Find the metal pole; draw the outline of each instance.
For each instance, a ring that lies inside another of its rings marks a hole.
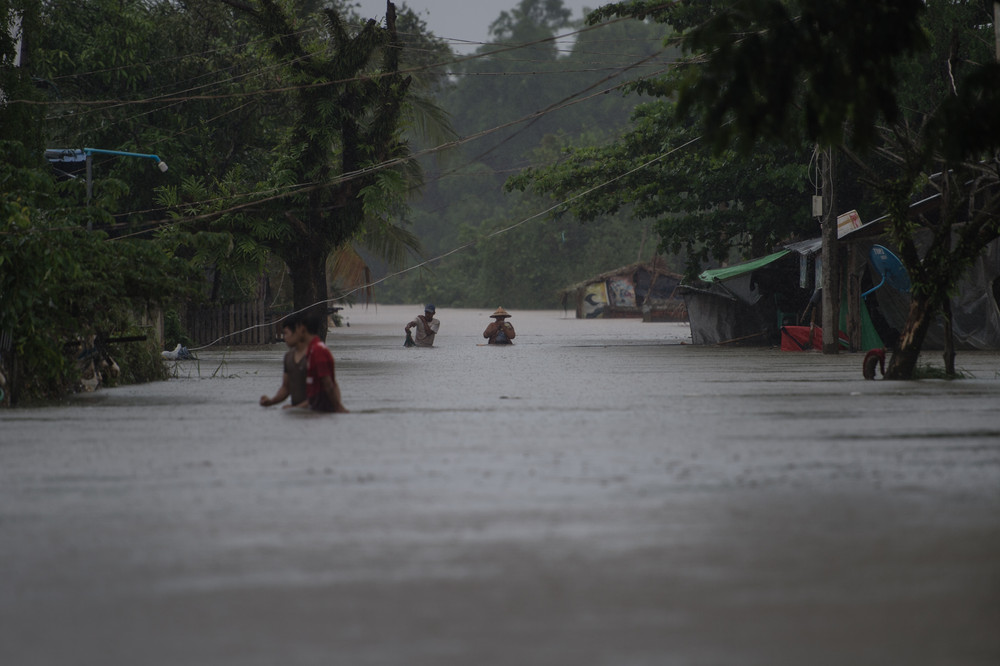
[[[86,200],[88,207],[92,196],[92,156],[88,153],[85,158],[86,170]]]
[[[88,208],[92,197],[92,157],[90,153],[86,153],[85,161],[86,167],[86,204]],[[89,232],[92,230],[92,221],[88,218],[87,228]]]
[[[92,196],[92,154],[95,153],[120,156],[136,157],[150,159],[154,161],[161,172],[166,172],[168,168],[166,163],[157,155],[111,150],[91,148],[84,148],[86,163],[87,195],[87,206],[89,207]],[[92,230],[92,222],[88,220],[88,230]]]
[[[119,156],[123,156],[136,157],[153,160],[161,172],[165,172],[169,169],[167,165],[157,154],[146,154],[122,151],[91,148],[84,148],[83,151],[89,160],[92,154],[95,153]]]
[[[113,155],[136,157],[151,159],[158,163],[162,161],[156,154],[147,154],[121,151],[90,148],[83,148],[84,152],[88,154],[95,153]]]

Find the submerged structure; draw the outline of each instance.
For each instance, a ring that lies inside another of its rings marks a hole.
[[[691,327],[692,343],[697,344],[720,344],[775,345],[780,342],[781,327],[800,325],[815,290],[820,238],[787,246],[769,255],[736,265],[703,271],[696,282],[682,284],[677,291],[685,302]]]
[[[676,291],[685,299],[694,344],[781,345],[783,349],[802,350],[818,348],[814,331],[809,333],[809,305],[821,283],[821,238],[785,245],[772,254],[733,266],[703,271],[696,282],[682,284]],[[843,229],[839,237],[841,276],[839,338],[843,347],[854,351],[894,346],[907,318],[910,300],[908,279],[894,254],[897,248],[885,237],[885,219],[881,219]],[[991,242],[964,274],[951,300],[952,328],[956,349],[1000,350],[1000,240]],[[927,334],[923,346],[927,349],[943,349],[945,319],[939,315]],[[930,232],[920,228],[916,232],[918,242]]]
[[[641,318],[645,321],[684,321],[688,318],[685,302],[676,291],[683,276],[670,270],[662,259],[657,257],[648,262],[641,262],[618,268],[593,277],[564,289],[560,293],[563,307],[567,309],[572,302],[577,318]]]

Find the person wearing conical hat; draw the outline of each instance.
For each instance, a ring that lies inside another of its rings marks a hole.
[[[512,344],[512,341],[516,334],[514,328],[511,323],[507,320],[511,315],[501,307],[498,307],[496,311],[489,316],[495,320],[488,325],[483,334],[483,337],[488,339],[488,344]]]

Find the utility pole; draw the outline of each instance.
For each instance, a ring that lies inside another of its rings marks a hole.
[[[829,147],[823,150],[818,150],[818,162],[821,180],[822,204],[823,215],[821,223],[822,235],[821,259],[822,263],[822,308],[823,354],[839,354],[839,308],[840,304],[837,223],[833,182],[833,149]]]
[[[994,0],[993,6],[994,10],[994,22],[995,42],[996,60],[1000,63],[1000,1]]]

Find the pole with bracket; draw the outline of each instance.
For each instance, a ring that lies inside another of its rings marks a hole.
[[[91,148],[84,148],[83,151],[86,157],[86,196],[87,206],[89,206],[92,196],[92,156],[94,153],[120,156],[135,157],[153,160],[161,172],[165,172],[169,169],[167,165],[158,155],[121,151]],[[92,229],[92,222],[88,221],[88,231]]]

